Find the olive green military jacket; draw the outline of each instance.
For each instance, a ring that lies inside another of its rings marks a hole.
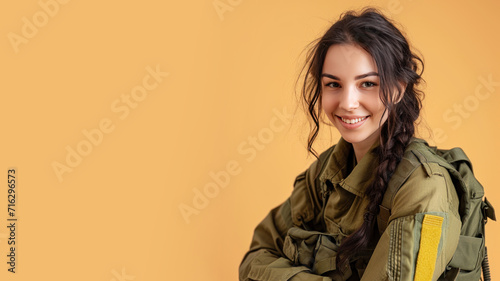
[[[292,194],[285,202],[273,209],[255,229],[250,248],[240,264],[239,272],[240,280],[322,281],[339,280],[401,280],[437,280],[444,271],[455,251],[459,238],[461,222],[458,210],[459,201],[451,179],[446,169],[436,164],[427,163],[414,170],[395,195],[388,225],[372,247],[350,259],[350,265],[340,270],[336,266],[336,256],[338,247],[344,238],[354,232],[362,225],[365,209],[369,201],[364,194],[366,189],[374,179],[378,159],[373,150],[378,144],[376,143],[357,165],[352,145],[341,138],[337,145],[331,147],[323,153],[328,153],[325,168],[321,171],[317,160],[306,170],[296,177]]]

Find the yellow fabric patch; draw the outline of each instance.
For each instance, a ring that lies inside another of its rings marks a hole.
[[[434,272],[438,249],[440,239],[442,230],[441,228],[444,218],[439,216],[431,215],[426,214],[423,219],[421,233],[420,242],[420,246],[417,261],[414,281],[431,281]]]

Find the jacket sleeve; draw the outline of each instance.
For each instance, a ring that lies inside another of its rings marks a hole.
[[[362,277],[362,281],[371,280],[398,280],[402,281],[419,280],[437,280],[444,271],[454,253],[458,243],[461,226],[461,222],[458,210],[459,201],[451,179],[447,171],[436,164],[429,164],[425,167],[421,166],[414,171],[396,194],[394,198],[390,222],[381,237]]]
[[[308,169],[297,176],[294,183],[294,188],[291,195],[285,202],[271,210],[267,216],[259,223],[255,229],[249,251],[245,255],[239,267],[239,277],[240,281],[254,280],[261,280],[300,281],[304,280],[311,281],[331,281],[329,277],[314,275],[309,267],[301,265],[295,266],[290,259],[287,258],[283,251],[284,240],[287,235],[288,230],[294,226],[300,226],[302,222],[319,220],[318,216],[321,205],[317,189],[316,177],[318,163],[317,159]]]

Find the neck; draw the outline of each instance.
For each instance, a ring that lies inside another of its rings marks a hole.
[[[374,134],[364,141],[359,143],[352,143],[355,154],[357,163],[359,163],[364,156],[371,148],[377,140],[379,136],[378,134]]]
[[[363,157],[368,151],[370,147],[370,146],[361,145],[357,144],[353,144],[353,146],[356,158],[357,163],[359,163]],[[360,147],[361,146],[363,147]]]

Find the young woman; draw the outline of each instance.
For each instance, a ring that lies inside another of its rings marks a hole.
[[[406,179],[392,178],[405,174],[403,160],[410,147],[429,148],[414,137],[415,122],[419,116],[422,93],[416,88],[421,80],[422,60],[412,52],[406,39],[398,29],[378,11],[368,8],[358,14],[352,11],[344,14],[316,43],[308,55],[305,78],[302,93],[314,125],[308,143],[308,150],[316,156],[312,145],[324,116],[342,134],[339,142],[321,154],[315,162],[295,179],[292,195],[282,204],[270,211],[267,217],[256,227],[251,245],[240,266],[240,280],[436,280],[443,274],[457,247],[461,226],[459,211],[459,199],[448,171],[439,165],[423,164],[411,171]],[[381,204],[388,186],[397,181],[402,184],[394,197],[387,223],[380,219]]]

